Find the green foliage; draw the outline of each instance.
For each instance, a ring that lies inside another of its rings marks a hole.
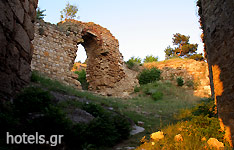
[[[215,106],[214,99],[212,98],[204,98],[203,100],[202,98],[202,103],[199,104],[193,109],[192,114],[195,116],[202,116],[200,115],[204,116],[213,117],[217,117],[217,114],[215,108],[216,110],[216,104]]]
[[[86,76],[86,72],[83,68],[81,71],[75,71],[74,73],[78,74],[78,79],[77,79],[81,84],[83,90],[88,90],[89,83],[87,81]]]
[[[189,87],[194,88],[194,81],[193,80],[189,80],[185,82],[185,85]]]
[[[68,19],[74,19],[75,18],[78,11],[78,10],[77,6],[73,5],[72,5],[68,2],[66,5],[65,10],[64,8],[61,12],[60,10],[61,15],[61,17],[60,15],[61,20]]]
[[[15,108],[19,115],[27,115],[28,113],[39,112],[42,110],[40,109],[47,109],[49,105],[51,102],[52,96],[48,93],[50,92],[45,91],[40,88],[34,87],[29,87],[31,88],[26,88],[24,91],[19,94],[17,98],[14,102]]]
[[[134,92],[136,93],[140,91],[140,87],[136,86],[134,88]]]
[[[190,36],[186,36],[179,33],[175,33],[177,34],[174,34],[172,40],[173,40],[173,44],[177,46],[178,47],[172,48],[169,46],[164,50],[166,59],[169,59],[177,57],[184,58],[189,58],[197,60],[204,60],[204,56],[203,58],[202,54],[197,54],[197,50],[198,44],[190,44],[189,42]]]
[[[194,116],[190,122],[189,121],[188,126],[189,126],[193,127],[189,129],[192,129],[189,131],[193,133],[190,133],[194,135],[196,134],[197,136],[209,138],[214,138],[214,137],[220,141],[222,141],[223,143],[224,131],[221,130],[218,118],[211,117],[205,116]],[[191,130],[196,129],[193,131]]]
[[[158,61],[158,57],[156,57],[152,55],[147,55],[149,56],[146,56],[143,62],[145,63],[154,62]]]
[[[155,100],[161,100],[163,96],[163,93],[158,91],[157,91],[152,94],[152,98]]]
[[[137,57],[133,57],[135,56],[131,57],[128,61],[130,61],[136,63],[141,64],[141,60],[142,62],[141,58]]]
[[[140,85],[150,83],[154,81],[158,81],[160,79],[161,71],[158,69],[154,67],[150,69],[145,69],[139,74],[138,78]]]
[[[1,132],[6,132],[3,134],[1,133],[0,139],[5,139],[5,134],[8,130],[12,135],[22,135],[23,132],[27,135],[32,135],[36,133],[34,132],[38,132],[47,136],[56,134],[60,134],[64,135],[70,129],[71,125],[71,121],[68,120],[63,112],[52,104],[52,97],[49,92],[45,91],[40,88],[36,87],[27,87],[23,92],[18,95],[14,101],[14,103],[8,106],[10,111],[2,111],[0,116],[1,128]],[[11,149],[33,149],[41,147],[41,145],[17,145]],[[1,143],[1,145],[8,147],[10,145],[5,145],[5,143]],[[69,139],[64,139],[65,143]],[[0,149],[2,148],[0,145]],[[1,136],[4,135],[4,137]]]
[[[184,81],[182,77],[179,77],[176,79],[177,83],[178,86],[183,86],[184,85]]]
[[[14,101],[14,104],[9,104],[9,108],[5,106],[1,102],[0,109],[1,107],[0,114],[1,129],[0,132],[0,149],[4,148],[7,149],[42,149],[41,145],[16,145],[16,147],[12,146],[6,145],[5,140],[5,135],[7,131],[14,135],[20,134],[24,133],[28,135],[32,135],[36,132],[44,135],[48,137],[52,135],[64,135],[64,138],[62,140],[68,149],[81,149],[87,147],[95,149],[105,146],[113,146],[118,142],[127,138],[128,138],[131,130],[131,126],[128,120],[123,116],[116,113],[105,110],[104,108],[97,104],[90,103],[88,104],[78,104],[85,110],[96,117],[88,124],[78,124],[73,122],[67,117],[66,108],[77,107],[73,102],[66,101],[68,105],[59,105],[53,102],[53,98],[50,93],[38,87],[27,87],[23,92],[18,95]],[[38,80],[34,74],[33,76],[34,80]],[[60,149],[59,145],[54,148]]]
[[[43,20],[46,15],[43,13],[47,10],[40,10],[39,6],[36,11],[36,19],[41,20]]]
[[[141,59],[139,57],[135,58],[136,57],[132,57],[126,62],[125,62],[128,68],[136,71],[139,71],[139,65],[141,65]]]
[[[188,58],[193,59],[197,61],[204,61],[204,58],[202,53],[198,54],[194,54]]]
[[[151,150],[164,149],[204,149],[204,147],[208,147],[207,140],[210,138],[215,138],[219,141],[224,143],[225,149],[232,149],[228,143],[229,142],[225,141],[224,136],[225,132],[221,129],[219,121],[216,115],[215,117],[213,113],[214,107],[214,100],[209,98],[207,99],[202,99],[202,104],[197,105],[195,108],[191,109],[192,113],[189,113],[189,120],[178,122],[174,125],[170,125],[160,130],[162,130],[164,134],[164,139],[162,139],[158,141],[144,139],[143,144],[135,150],[146,149],[153,149]],[[177,135],[180,134],[183,139],[184,140],[179,142],[175,141],[175,136]],[[188,111],[184,111],[183,113],[188,113]],[[204,141],[201,139],[205,138],[206,140]],[[152,145],[152,143],[153,142],[156,144]],[[186,117],[188,118],[188,114]]]
[[[128,138],[131,130],[131,126],[128,120],[122,116],[118,114],[113,114],[104,109],[100,106],[95,104],[89,103],[91,104],[84,104],[82,108],[91,114],[96,117],[87,127],[86,129],[87,129],[86,133],[88,137],[89,138],[87,138],[90,144],[98,146],[104,146],[102,145],[109,146],[113,146],[115,143]]]
[[[131,69],[136,65],[133,61],[129,61],[125,62],[128,68]]]

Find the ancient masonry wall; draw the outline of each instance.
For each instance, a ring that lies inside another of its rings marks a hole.
[[[27,84],[29,83],[30,79],[30,66],[32,55],[33,48],[31,42],[34,36],[34,29],[32,21],[34,21],[36,13],[37,0],[26,0],[22,1],[18,0],[1,0],[0,3],[0,100],[8,100],[18,91]]]
[[[202,61],[198,61],[191,59],[169,59],[171,60],[160,61],[162,62],[151,63],[147,63],[143,65],[148,68],[149,68],[154,66],[162,70],[162,74],[161,75],[164,81],[165,80],[170,80],[176,84],[176,79],[177,77],[181,77],[184,79],[185,85],[184,87],[186,87],[186,83],[190,82],[188,81],[193,81],[194,85],[194,94],[195,96],[204,97],[210,97],[211,95],[208,66],[206,62]]]
[[[73,66],[73,62],[76,56],[77,42],[79,40],[81,40],[81,35],[76,35],[76,36],[72,33],[68,32],[64,32],[55,25],[50,24],[42,21],[37,21],[35,24],[35,36],[33,41],[34,49],[31,65],[32,70],[36,70],[46,75],[51,78],[56,79],[68,85],[73,85],[78,88],[80,88],[80,83],[75,79],[77,79],[77,75],[72,73],[70,70]]]
[[[52,78],[56,79],[70,85],[81,88],[80,83],[76,80],[77,76],[73,73],[71,71],[74,61],[76,57],[77,47],[78,44],[82,44],[86,50],[87,58],[87,80],[89,83],[89,90],[94,91],[103,95],[117,96],[121,97],[128,94],[133,91],[135,85],[138,83],[136,79],[130,77],[125,73],[125,69],[123,65],[123,59],[121,54],[119,51],[119,47],[118,40],[105,28],[93,23],[85,23],[73,20],[67,20],[63,22],[59,22],[58,26],[43,22],[37,22],[35,25],[35,37],[33,44],[35,49],[32,61],[32,69],[45,74]]]
[[[201,24],[203,29],[204,35],[204,41],[209,64],[212,68],[215,97],[217,105],[218,111],[218,115],[221,122],[222,128],[226,130],[226,138],[229,139],[230,143],[234,143],[234,81],[234,35],[234,0],[198,0],[198,6],[200,7],[199,12],[201,19]]]

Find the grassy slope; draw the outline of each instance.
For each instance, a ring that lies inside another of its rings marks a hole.
[[[104,97],[92,94],[89,92],[82,92],[75,89],[71,87],[63,85],[61,83],[39,76],[34,73],[35,79],[40,85],[52,91],[59,91],[59,92],[86,98],[96,103],[100,104],[104,106],[113,107],[117,111],[127,116],[132,119],[136,124],[138,120],[144,122],[144,126],[143,126],[146,130],[142,133],[136,135],[129,138],[130,139],[121,143],[116,147],[137,146],[140,144],[140,140],[144,135],[148,136],[152,133],[159,130],[164,126],[172,123],[176,121],[173,116],[177,114],[180,109],[189,108],[193,107],[199,100],[199,98],[193,96],[192,93],[181,88],[173,85],[169,83],[158,82],[156,87],[152,84],[146,86],[141,88],[153,88],[156,90],[163,92],[164,96],[161,100],[155,101],[149,96],[145,95],[141,93],[134,98],[130,99],[123,99]]]

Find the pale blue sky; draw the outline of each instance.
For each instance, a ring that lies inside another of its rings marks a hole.
[[[190,42],[199,44],[198,53],[203,52],[203,45],[200,38],[201,33],[199,22],[198,23],[199,18],[197,14],[196,0],[115,0],[55,0],[39,0],[39,7],[46,10],[45,14],[47,15],[44,20],[55,24],[60,21],[60,12],[65,6],[67,2],[74,5],[78,6],[79,12],[78,10],[79,21],[92,22],[99,24],[104,27],[109,29],[114,36],[119,40],[120,48],[120,52],[124,55],[124,60],[128,60],[132,56],[143,58],[147,55],[151,54],[159,57],[159,60],[164,60],[165,56],[164,50],[168,45],[172,45],[172,40],[173,34],[178,33],[190,36]],[[86,56],[84,50],[79,50],[77,54],[81,56],[80,60],[84,61]]]

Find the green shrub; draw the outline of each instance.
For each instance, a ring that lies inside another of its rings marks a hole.
[[[185,82],[185,86],[186,85],[189,87],[194,88],[194,81],[193,80],[189,80]]]
[[[90,103],[91,104],[84,104],[82,108],[91,114],[96,117],[87,127],[86,129],[87,139],[89,143],[90,144],[98,146],[104,146],[102,145],[109,146],[113,146],[115,143],[128,138],[131,130],[131,126],[128,120],[122,116],[118,114],[114,114],[109,112],[103,108],[99,105]]]
[[[151,95],[157,91],[157,90],[148,86],[149,87],[143,88],[143,90],[144,94],[149,95]]]
[[[23,92],[18,95],[14,101],[14,104],[10,104],[7,108],[1,103],[0,108],[0,120],[1,124],[0,137],[0,149],[7,149],[11,150],[22,149],[48,149],[42,145],[7,145],[5,142],[5,136],[6,132],[10,132],[13,135],[20,135],[23,133],[30,135],[35,134],[36,131],[48,137],[52,135],[64,135],[62,140],[63,144],[55,147],[55,149],[63,149],[60,147],[66,145],[67,149],[76,149],[91,148],[96,149],[100,148],[104,146],[112,146],[120,141],[125,139],[129,137],[131,126],[128,120],[124,117],[116,113],[108,111],[99,105],[90,103],[91,104],[76,104],[91,114],[96,118],[88,124],[79,124],[75,123],[68,119],[65,111],[70,105],[74,106],[74,101],[67,104],[68,105],[63,104],[62,107],[54,102],[52,97],[49,92],[37,87],[27,87]],[[49,145],[46,146],[50,147]]]
[[[179,122],[173,125],[170,125],[162,129],[165,135],[164,139],[157,141],[144,139],[144,144],[137,148],[137,150],[146,149],[203,149],[208,146],[206,142],[209,138],[215,138],[219,141],[224,143],[225,149],[231,149],[229,143],[225,140],[224,136],[225,132],[221,129],[218,117],[214,114],[214,100],[210,98],[204,98],[206,99],[202,99],[202,104],[199,104],[194,108],[183,113],[188,113],[188,111],[192,112],[193,113],[189,113],[189,118],[187,115],[186,117],[187,119],[183,121]],[[180,142],[175,141],[175,136],[179,134],[182,136],[183,140],[184,141]],[[202,141],[201,139],[205,137],[206,141]],[[152,145],[152,143],[153,142],[156,144]]]
[[[77,79],[81,84],[83,90],[88,90],[89,83],[87,81],[86,76],[86,72],[83,68],[81,71],[75,71],[74,73],[78,74],[78,79]]]
[[[126,62],[125,63],[129,69],[136,71],[139,71],[139,65],[141,65],[141,59],[137,57],[138,58],[132,57]]]
[[[136,86],[135,85],[134,90],[135,93],[140,92],[140,87]]]
[[[184,85],[184,81],[182,77],[178,77],[176,81],[177,81],[177,85],[179,86],[183,86]]]
[[[128,61],[126,62],[125,62],[128,68],[131,69],[135,66],[135,63],[132,61]]]
[[[204,98],[203,100],[202,98],[202,103],[199,104],[193,109],[192,114],[195,116],[202,116],[200,115],[204,116],[213,117],[217,117],[217,113],[215,109],[216,109],[217,106],[215,104],[214,99],[210,98]]]
[[[193,135],[197,134],[195,135],[202,137],[206,137],[207,139],[212,138],[217,138],[218,140],[223,142],[224,133],[225,132],[221,130],[220,125],[218,118],[211,117],[205,116],[194,116],[190,122],[189,121],[188,126],[193,127],[191,128],[190,129],[190,133],[191,131]]]
[[[162,99],[163,95],[164,94],[158,91],[157,91],[152,94],[152,98],[155,100],[159,100]]]
[[[40,79],[39,75],[37,71],[32,71],[31,80],[31,82],[38,82]]]
[[[136,57],[131,57],[128,61],[128,62],[132,62],[136,63],[141,64],[141,60],[142,61],[139,57],[135,58]]]
[[[38,112],[45,109],[49,107],[49,105],[51,102],[52,97],[48,91],[45,91],[40,88],[36,87],[30,87],[28,88],[27,88],[20,93],[14,101],[15,111],[17,111],[19,115],[25,115],[29,113]]]
[[[141,85],[144,84],[150,83],[156,81],[158,81],[160,79],[161,71],[158,69],[154,67],[150,69],[145,69],[139,74],[138,78],[139,82]]]
[[[144,63],[154,62],[158,61],[158,57],[156,57],[152,55],[147,55],[144,60]]]

